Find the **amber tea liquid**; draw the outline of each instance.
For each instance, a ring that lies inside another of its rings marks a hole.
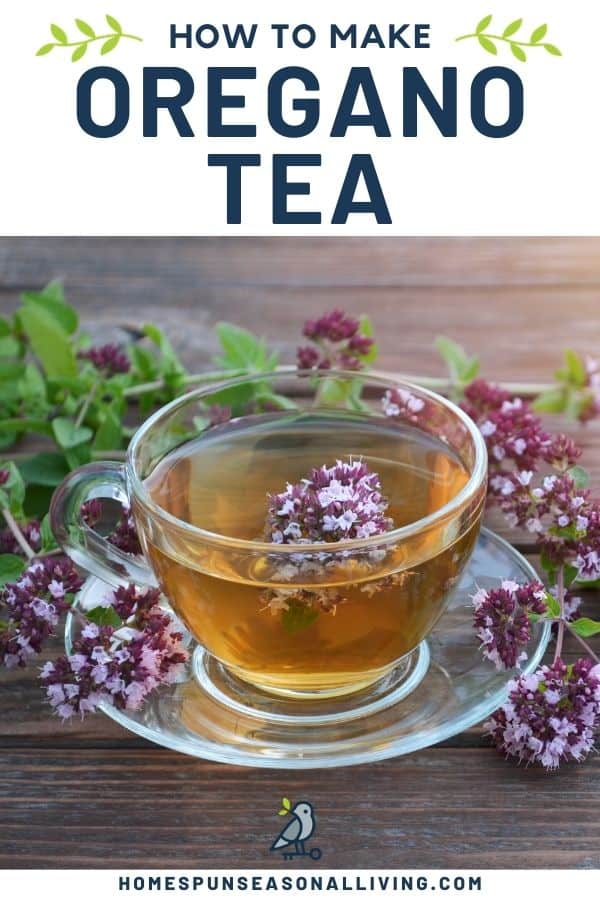
[[[293,585],[278,577],[278,566],[285,563],[262,553],[250,557],[208,546],[200,553],[196,541],[188,547],[145,529],[146,551],[167,597],[180,617],[205,648],[240,677],[266,689],[300,696],[316,692],[326,696],[356,690],[378,679],[422,640],[442,613],[446,596],[471,552],[478,526],[463,533],[448,519],[434,529],[371,559],[349,560],[329,568],[318,584],[304,582],[296,595],[300,574]],[[389,513],[397,527],[410,524],[441,508],[459,492],[470,476],[445,443],[408,425],[390,424],[384,419],[329,413],[268,414],[218,426],[166,456],[144,483],[155,503],[179,519],[214,533],[247,540],[263,540],[268,493],[276,493],[307,475],[313,467],[361,456],[380,477],[384,495],[390,500]],[[302,596],[286,604],[287,597]]]

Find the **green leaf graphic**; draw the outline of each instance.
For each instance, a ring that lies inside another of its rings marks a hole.
[[[106,14],[106,20],[109,26],[116,32],[120,34],[123,32],[122,26],[113,16]]]
[[[480,34],[478,38],[480,44],[482,48],[493,55],[497,55],[498,51],[496,45],[488,38]]]
[[[55,24],[51,24],[50,29],[52,34],[55,38],[60,44],[64,44],[68,43],[68,39],[67,35],[64,30]]]
[[[81,19],[75,19],[76,24],[79,30],[86,36],[91,38],[95,38],[96,34],[93,28],[85,21]]]
[[[505,38],[509,37],[515,34],[520,28],[523,23],[523,19],[519,18],[508,25],[504,31],[502,35]]]
[[[120,40],[120,34],[118,34],[113,37],[108,39],[102,46],[100,51],[101,55],[105,55],[109,53],[114,50],[117,46]]]
[[[506,44],[515,58],[522,62],[526,62],[528,57],[526,48],[544,47],[550,55],[561,56],[561,52],[556,45],[542,42],[548,31],[548,24],[542,24],[533,30],[530,41],[519,39],[517,36],[523,26],[523,18],[520,17],[512,21],[501,31],[497,29],[487,30],[492,21],[493,15],[489,15],[480,20],[473,32],[461,35],[456,38],[457,42],[476,38],[481,48],[493,55],[498,55],[499,49],[498,42]]]
[[[125,32],[120,22],[111,15],[106,15],[106,20],[111,30],[109,33],[97,33],[89,22],[80,18],[75,18],[74,22],[80,35],[85,37],[70,41],[65,30],[57,24],[50,24],[50,30],[55,42],[42,45],[36,52],[36,56],[44,56],[48,54],[56,47],[67,47],[71,49],[71,62],[77,62],[85,56],[89,45],[96,42],[102,42],[100,46],[100,55],[106,55],[115,49],[122,38],[128,40],[142,42],[142,38],[136,35]]]

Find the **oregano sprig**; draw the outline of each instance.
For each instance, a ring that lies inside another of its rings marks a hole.
[[[547,24],[542,24],[533,30],[528,41],[518,37],[523,25],[523,18],[519,18],[509,23],[501,33],[491,33],[487,30],[491,24],[494,17],[490,14],[481,19],[473,32],[457,37],[457,42],[469,39],[476,39],[482,48],[487,52],[493,55],[498,55],[498,47],[496,42],[506,43],[515,58],[522,62],[527,62],[526,48],[536,49],[541,47],[554,56],[562,56],[561,50],[555,45],[544,41],[548,30]]]
[[[91,44],[101,41],[100,54],[105,55],[115,50],[122,39],[143,42],[142,37],[124,32],[123,27],[119,21],[108,13],[105,18],[111,32],[98,33],[86,20],[75,18],[75,24],[78,30],[84,37],[76,40],[70,40],[65,30],[57,24],[50,24],[50,31],[55,40],[41,46],[35,56],[44,56],[48,54],[55,48],[74,48],[71,57],[72,62],[77,62],[83,58]]]

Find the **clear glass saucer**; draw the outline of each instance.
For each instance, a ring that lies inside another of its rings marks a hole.
[[[482,658],[473,629],[471,596],[478,587],[490,588],[506,578],[521,582],[538,578],[534,569],[512,546],[489,530],[483,529],[467,568],[452,593],[448,607],[432,634],[402,665],[400,673],[392,673],[361,697],[359,693],[323,707],[324,701],[284,701],[239,682],[198,647],[192,655],[184,681],[158,690],[137,713],[119,710],[103,703],[101,710],[125,728],[153,742],[196,757],[236,765],[284,769],[323,768],[364,763],[401,755],[436,744],[482,721],[507,699],[507,684],[516,672],[497,672],[492,664]],[[539,666],[550,636],[550,625],[537,623],[522,671],[529,672]],[[111,589],[99,579],[91,576],[81,592],[86,605]],[[68,652],[76,624],[73,615],[68,617],[65,638]]]

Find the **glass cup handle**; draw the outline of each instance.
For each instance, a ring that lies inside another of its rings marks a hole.
[[[50,507],[50,522],[55,538],[64,551],[77,565],[115,587],[132,582],[138,585],[156,587],[157,583],[152,571],[142,559],[123,552],[84,522],[81,509],[86,501],[97,499],[112,499],[128,506],[129,502],[123,466],[114,462],[99,462],[86,465],[69,474],[55,492]]]

